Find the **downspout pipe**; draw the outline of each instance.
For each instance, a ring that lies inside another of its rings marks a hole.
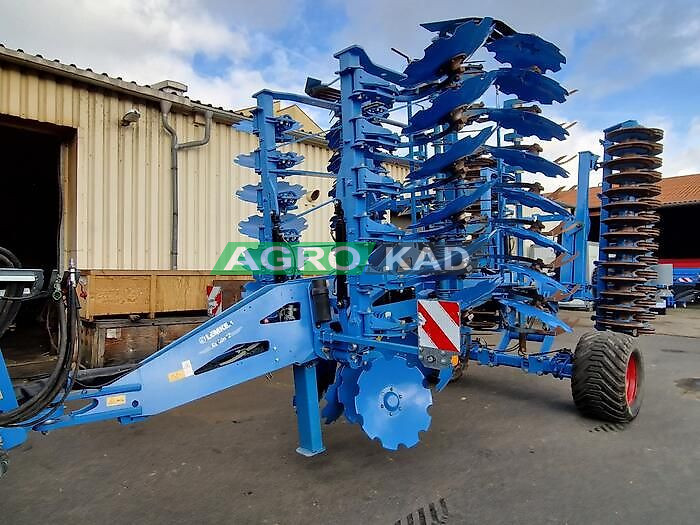
[[[170,266],[171,270],[177,270],[178,266],[179,210],[179,182],[178,151],[189,149],[206,145],[210,141],[213,113],[211,110],[204,113],[205,119],[205,124],[204,137],[199,140],[182,143],[178,142],[177,132],[168,121],[168,117],[172,107],[172,103],[168,101],[161,101],[161,113],[162,123],[164,128],[171,138],[171,147],[170,151],[171,161],[171,178],[172,190],[171,195],[172,201],[171,205],[172,209],[171,243]]]

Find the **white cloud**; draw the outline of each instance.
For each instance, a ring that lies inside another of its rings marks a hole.
[[[264,88],[301,92],[307,75],[329,80],[336,65],[331,53],[354,42],[365,46],[375,60],[401,69],[406,62],[389,50],[392,45],[420,57],[432,34],[418,27],[420,22],[465,16],[493,16],[511,24],[517,30],[537,33],[559,45],[566,55],[582,44],[584,50],[563,69],[567,85],[579,88],[585,101],[579,114],[573,115],[566,106],[544,109],[554,121],[579,120],[567,142],[543,143],[544,156],[551,159],[583,150],[601,151],[598,142],[602,132],[590,126],[590,120],[614,122],[606,107],[590,99],[634,84],[653,74],[700,66],[700,47],[695,43],[700,24],[700,5],[690,0],[618,3],[612,0],[576,1],[541,0],[535,4],[510,0],[490,4],[473,0],[447,0],[432,4],[428,13],[423,0],[328,0],[347,17],[341,27],[329,27],[312,47],[297,42],[280,42],[271,34],[281,29],[309,30],[303,5],[311,5],[305,0],[266,0],[262,2],[219,0],[36,0],[32,2],[0,1],[0,39],[5,45],[134,81],[148,84],[168,78],[188,84],[191,98],[233,109],[253,105],[252,93]],[[633,115],[646,125],[658,125],[666,130],[664,173],[670,175],[700,171],[700,147],[687,137],[698,137],[700,119],[697,115],[686,129],[668,117]],[[196,54],[202,54],[211,59],[226,58],[231,64],[212,75],[204,75],[192,66]],[[574,162],[567,165],[573,176],[565,181],[545,180],[547,188],[574,184],[576,167]],[[311,111],[322,124],[328,120],[325,113]],[[589,35],[589,41],[581,43],[581,35]]]
[[[668,177],[700,173],[700,143],[692,138],[700,136],[700,117],[693,117],[687,127],[675,123],[669,118],[661,116],[651,116],[643,124],[664,129],[664,140],[663,165],[661,169],[664,177]]]
[[[700,4],[695,0],[666,0],[662,2],[622,2],[611,0],[604,0],[605,14],[598,20],[594,39],[585,47],[572,79],[576,86],[585,89],[589,95],[599,96],[630,88],[655,75],[672,73],[681,69],[691,67],[700,67],[700,52],[697,45],[697,37],[700,26]]]
[[[149,85],[166,78],[188,83],[190,97],[232,109],[252,105],[251,95],[264,87],[299,90],[303,87],[306,71],[313,71],[312,63],[323,61],[312,53],[293,53],[267,37],[260,29],[267,18],[275,18],[277,26],[290,22],[292,10],[298,2],[272,1],[267,9],[260,9],[259,3],[237,2],[209,2],[153,0],[52,1],[18,2],[0,0],[0,33],[2,41],[7,47],[18,48],[53,59]],[[193,68],[193,59],[198,53],[212,58],[225,57],[231,65],[213,75],[204,75]],[[327,74],[333,70],[330,66],[316,68]],[[262,58],[265,66],[255,67],[255,63]],[[266,31],[276,24],[264,25]]]

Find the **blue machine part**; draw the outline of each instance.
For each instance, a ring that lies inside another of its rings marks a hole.
[[[481,115],[495,122],[504,129],[512,129],[517,133],[523,137],[535,136],[543,140],[551,140],[555,138],[559,140],[564,140],[569,133],[560,125],[527,109],[511,108],[485,108],[481,109],[476,109],[465,112],[470,115]]]
[[[361,422],[355,407],[355,397],[359,388],[357,382],[362,369],[352,367],[347,365],[342,365],[339,372],[340,378],[340,383],[337,387],[337,392],[338,398],[344,409],[343,413],[348,422],[355,424]]]
[[[688,268],[686,267],[678,267],[674,264],[673,273],[673,284],[680,286],[694,286],[700,284],[700,266]]]
[[[575,215],[564,220],[562,232],[562,244],[567,248],[569,252],[577,256],[560,268],[560,281],[572,289],[571,298],[582,301],[586,304],[590,304],[594,300],[593,285],[589,276],[588,247],[588,234],[590,230],[589,205],[589,195],[587,191],[578,191],[575,211]],[[590,172],[595,169],[599,157],[590,152],[580,152],[578,160],[578,188],[589,188]]]
[[[231,126],[237,131],[249,134],[254,134],[254,128],[253,121],[249,120],[242,120]]]
[[[278,183],[278,200],[286,204],[286,209],[294,209],[296,201],[306,194],[306,190],[301,185],[295,184],[293,185],[283,181]],[[263,190],[262,183],[255,185],[245,185],[235,193],[240,199],[244,201],[258,204],[259,208],[262,208]]]
[[[356,46],[352,46],[335,54],[334,57],[339,58],[344,54],[351,54],[356,57],[358,64],[363,70],[360,74],[368,74],[374,78],[370,80],[374,87],[378,87],[382,90],[388,90],[398,93],[398,89],[388,83],[401,84],[407,79],[404,74],[374,63],[369,57],[362,47]]]
[[[435,155],[427,160],[422,164],[421,168],[410,173],[408,178],[412,180],[422,179],[440,173],[456,161],[462,158],[473,154],[479,150],[486,142],[493,132],[495,128],[489,127],[479,131],[478,135],[472,136],[468,136],[455,143],[447,152]]]
[[[509,203],[516,203],[536,208],[548,213],[556,214],[563,217],[570,217],[569,210],[549,199],[539,194],[523,190],[519,188],[504,185],[494,187],[495,192],[499,193],[505,197]]]
[[[499,70],[499,73],[494,83],[499,89],[503,93],[516,96],[521,100],[527,102],[539,102],[543,104],[551,104],[556,101],[557,102],[564,103],[569,92],[554,80],[543,75],[527,69],[504,68]]]
[[[286,237],[298,237],[301,232],[307,228],[307,223],[305,219],[290,213],[281,216],[280,220],[279,231]],[[264,230],[265,226],[264,218],[257,215],[248,217],[248,219],[239,223],[239,232],[250,237],[260,239]]]
[[[459,107],[471,104],[480,98],[490,87],[497,76],[497,72],[481,72],[467,77],[459,88],[444,91],[433,99],[431,107],[420,111],[411,117],[409,124],[404,130],[406,135],[433,128],[446,122],[452,112]]]
[[[534,231],[512,226],[502,226],[500,229],[509,235],[522,239],[529,240],[542,247],[552,248],[556,253],[568,253],[567,248],[558,243],[557,242]]]
[[[495,157],[502,160],[514,168],[518,168],[531,173],[541,173],[546,176],[551,177],[559,177],[568,178],[568,172],[558,165],[539,156],[516,149],[512,149],[503,147],[494,147],[486,146],[486,149]]]
[[[437,210],[426,215],[415,224],[419,227],[427,226],[443,221],[456,214],[480,200],[491,188],[491,184],[482,184],[468,194],[458,197],[445,206]]]
[[[344,405],[340,402],[338,392],[339,386],[342,380],[340,373],[342,368],[338,368],[336,371],[335,380],[328,388],[324,396],[326,403],[320,414],[324,419],[326,424],[329,424],[337,420],[343,413]]]
[[[355,398],[355,407],[361,419],[362,428],[371,439],[379,439],[383,447],[392,450],[397,450],[400,446],[411,447],[417,444],[420,438],[419,433],[428,430],[432,419],[428,411],[432,403],[432,395],[420,370],[410,364],[407,359],[398,354],[391,357],[380,357],[370,362],[368,366],[362,370],[358,380],[359,390]]]
[[[246,168],[256,168],[256,157],[255,153],[250,153],[248,154],[240,154],[236,157],[235,162],[239,165]]]
[[[515,33],[492,41],[485,45],[486,49],[494,53],[496,59],[501,63],[510,63],[512,67],[525,69],[535,66],[543,73],[548,70],[554,72],[559,71],[566,60],[558,47],[536,35],[530,34]]]
[[[516,311],[523,316],[527,318],[537,319],[552,330],[554,330],[558,328],[566,332],[571,332],[572,330],[567,324],[560,320],[557,316],[553,314],[519,301],[503,298],[499,298],[498,301],[503,305]]]
[[[15,409],[19,406],[14,395],[14,390],[7,367],[1,352],[0,353],[0,412],[7,412]],[[20,445],[26,441],[28,430],[27,428],[17,427],[19,428],[0,428],[0,452],[3,449],[10,450]],[[0,473],[3,466],[4,465],[0,465]]]
[[[295,368],[295,384],[297,388],[297,411],[300,428],[300,449],[306,453],[318,453],[324,449],[320,440],[320,420],[314,363],[319,337],[313,321],[310,291],[311,280],[304,279],[262,287],[223,312],[144,360],[134,369],[103,387],[73,390],[64,401],[90,401],[74,411],[64,406],[48,419],[40,417],[28,422],[28,428],[43,432],[65,427],[112,419],[125,424],[141,420],[291,365],[304,364]],[[262,319],[290,304],[297,304],[297,319],[263,324]],[[4,448],[12,446],[15,429],[0,428]],[[5,384],[1,384],[3,397],[13,392]],[[0,382],[6,373],[4,366],[0,370]]]
[[[470,282],[464,288],[453,295],[453,299],[459,302],[463,308],[472,308],[491,298],[494,292],[502,282],[501,278],[496,279],[492,278],[476,278]]]
[[[515,273],[518,273],[524,275],[544,289],[549,288],[553,290],[558,290],[562,292],[567,292],[568,288],[558,281],[536,270],[513,263],[504,263],[503,267]]]
[[[446,74],[445,67],[446,63],[458,56],[467,59],[484,44],[492,29],[493,19],[489,18],[485,18],[478,20],[471,20],[457,26],[449,37],[439,37],[429,46],[425,50],[424,57],[409,64],[404,71],[407,78],[400,83],[404,86],[412,86],[438,80]]]
[[[405,243],[434,246],[441,262],[447,246],[463,246],[471,263],[458,271],[370,271],[312,279],[257,273],[243,300],[102,387],[73,391],[66,400],[89,402],[79,411],[63,407],[49,418],[29,421],[29,427],[41,431],[109,419],[129,424],[290,365],[293,369],[301,454],[322,453],[321,417],[329,424],[342,414],[389,450],[413,446],[430,424],[431,393],[425,378],[437,379],[437,392],[451,379],[452,368],[432,369],[418,361],[417,299],[459,302],[460,356],[491,366],[510,366],[532,373],[572,377],[571,352],[550,352],[554,333],[571,329],[557,317],[556,293],[564,293],[572,283],[556,281],[523,253],[526,240],[562,253],[577,252],[589,226],[562,206],[533,191],[526,191],[522,171],[553,177],[569,175],[561,166],[526,151],[525,137],[563,140],[567,134],[561,126],[520,106],[522,102],[563,103],[569,93],[555,81],[538,72],[556,71],[565,60],[556,47],[533,35],[523,35],[490,18],[468,18],[423,24],[426,29],[439,33],[420,59],[410,63],[403,74],[374,63],[363,49],[354,45],[334,55],[339,60],[337,87],[323,86],[324,98],[265,90],[258,92],[252,120],[239,123],[235,128],[255,135],[260,143],[255,151],[236,160],[259,175],[259,181],[236,192],[243,201],[256,204],[259,213],[238,225],[242,233],[263,242],[296,242],[307,225],[304,216],[291,214],[305,190],[293,182],[293,177],[320,176],[334,180],[329,194],[334,211],[330,224],[336,242]],[[326,136],[332,153],[325,173],[297,169],[304,157],[281,149],[305,138],[300,125],[287,115],[275,115],[276,101],[286,101],[331,111],[334,119]],[[472,330],[485,324],[478,316],[492,314],[498,319],[488,329],[503,336],[496,351],[472,336]],[[470,58],[485,45],[500,61],[514,66],[486,72]],[[480,100],[491,86],[519,98],[502,108],[486,108]],[[11,410],[11,388],[5,367],[0,358],[0,410]],[[24,429],[0,429],[3,448],[16,446],[26,438]],[[395,181],[385,164],[408,164],[410,173],[406,181]],[[390,215],[404,214],[413,228],[404,231],[391,222]],[[539,344],[539,349],[512,353],[510,342]],[[333,383],[323,371],[327,360],[338,363]],[[565,225],[542,235],[542,223],[557,220]],[[407,123],[392,120],[402,107],[407,111]],[[323,411],[319,406],[319,385],[326,390]],[[414,109],[430,98],[433,105],[415,113]],[[595,168],[595,158],[589,153],[587,170]],[[485,145],[494,134],[497,146]],[[527,207],[543,211],[528,216]],[[563,230],[561,243],[552,237]],[[502,137],[504,127],[515,131]],[[617,133],[633,133],[628,126]]]

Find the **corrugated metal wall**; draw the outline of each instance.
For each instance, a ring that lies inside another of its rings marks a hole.
[[[170,156],[170,137],[162,128],[159,106],[153,103],[84,86],[0,64],[0,114],[69,127],[76,129],[76,141],[68,147],[64,168],[66,194],[66,255],[76,258],[80,269],[113,269],[156,270],[169,268],[171,211]],[[241,202],[234,194],[242,185],[258,182],[255,172],[234,165],[233,160],[239,153],[248,153],[257,147],[256,137],[236,131],[226,124],[215,122],[208,145],[179,153],[180,179],[180,269],[210,270],[228,241],[245,240],[238,232],[237,223],[255,212],[254,205]],[[173,113],[170,118],[181,142],[202,138],[204,128],[201,117]],[[298,143],[292,147],[306,158],[301,169],[324,171],[330,154],[328,149],[309,143]],[[303,238],[308,241],[329,240],[328,221],[333,208],[328,206],[306,216],[310,225]],[[326,201],[331,179],[316,177],[296,177],[292,179],[309,190],[320,189],[321,195],[316,204]],[[121,117],[132,107],[142,112],[140,122],[127,127],[120,126]],[[403,178],[407,170],[400,166],[391,166],[393,176]],[[300,203],[300,212],[313,205],[303,199]]]

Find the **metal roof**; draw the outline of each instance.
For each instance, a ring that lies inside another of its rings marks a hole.
[[[170,101],[175,107],[187,111],[213,111],[215,119],[224,122],[234,123],[244,119],[236,111],[203,103],[198,100],[193,100],[186,96],[181,96],[165,92],[148,85],[142,85],[132,81],[126,81],[120,77],[114,77],[104,73],[96,73],[91,68],[82,69],[73,64],[66,64],[56,59],[50,60],[38,54],[34,55],[25,52],[21,49],[10,49],[0,43],[0,62],[10,63],[20,67],[30,68],[60,77],[143,99],[158,102],[162,100]]]
[[[661,202],[662,207],[676,206],[700,203],[700,174],[694,174],[664,178],[660,180],[661,193],[658,198]],[[558,191],[548,194],[555,200],[560,203],[571,207],[575,207],[576,201],[577,186],[573,187],[563,191]],[[600,187],[589,188],[589,208],[594,209],[600,208]]]
[[[57,59],[49,60],[38,54],[34,55],[25,52],[21,49],[9,49],[0,42],[0,63],[9,63],[19,67],[29,68],[47,73],[73,81],[159,103],[163,100],[171,102],[174,110],[179,110],[184,113],[212,111],[214,120],[222,123],[233,124],[251,118],[244,114],[244,110],[233,110],[204,103],[198,100],[193,100],[186,96],[175,94],[153,87],[166,82],[159,82],[153,85],[139,84],[133,81],[126,81],[121,77],[114,77],[104,73],[96,73],[90,68],[82,69],[73,64],[65,64]],[[293,132],[293,135],[303,139],[302,141],[321,146],[328,147],[325,137],[317,133]],[[397,161],[389,161],[390,164],[407,165],[408,162]]]

